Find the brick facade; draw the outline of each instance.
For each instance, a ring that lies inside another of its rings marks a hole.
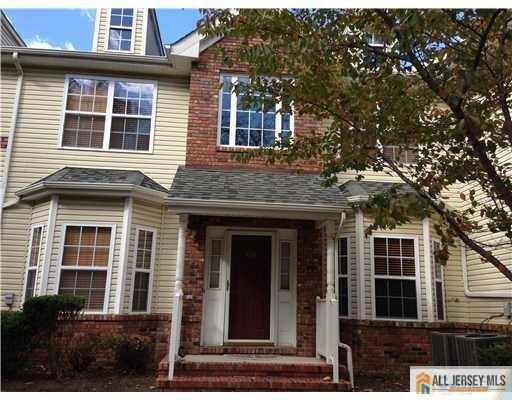
[[[432,365],[432,350],[431,335],[433,331],[457,332],[480,331],[494,331],[512,334],[512,327],[504,325],[484,325],[440,322],[431,323],[425,322],[405,322],[361,320],[342,320],[340,324],[341,340],[352,347],[353,352],[354,374],[359,375],[381,377],[388,377],[392,375],[396,375],[408,380],[410,366],[419,365]],[[344,363],[344,358],[340,358],[341,362]]]
[[[316,228],[315,223],[311,221],[301,221],[223,217],[212,217],[190,216],[187,235],[183,286],[184,290],[183,313],[181,343],[183,349],[186,354],[197,354],[201,351],[200,346],[202,310],[205,263],[205,250],[206,228],[209,225],[269,228],[297,229],[297,348],[292,353],[303,356],[315,356],[315,326],[316,296],[322,296],[322,266],[323,262],[322,239],[322,230]],[[285,352],[289,354],[289,348]]]
[[[218,147],[217,142],[220,76],[221,72],[243,73],[247,71],[247,67],[241,64],[228,67],[223,66],[219,57],[216,57],[215,49],[220,46],[230,51],[239,46],[239,39],[224,38],[213,46],[202,52],[197,62],[193,64],[190,79],[190,92],[187,141],[186,166],[199,166],[213,168],[230,168],[285,169],[300,168],[308,172],[320,172],[320,163],[315,161],[303,162],[298,162],[292,166],[277,164],[273,166],[266,165],[264,158],[253,159],[246,164],[242,164],[233,159],[234,154],[243,150],[232,148]],[[295,115],[295,128],[294,133],[298,138],[321,133],[321,123],[311,116]]]

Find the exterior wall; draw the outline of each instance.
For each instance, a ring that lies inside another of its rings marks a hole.
[[[495,331],[510,334],[512,330],[508,325],[486,325],[481,328],[478,324],[407,322],[346,320],[341,323],[341,340],[352,347],[353,353],[354,373],[358,375],[389,378],[392,374],[408,380],[410,366],[417,365],[421,366],[432,365],[432,348],[431,335],[434,331],[457,332],[480,331]],[[344,360],[343,356],[340,360]]]
[[[243,65],[235,65],[229,68],[225,67],[215,56],[215,49],[220,46],[229,50],[234,49],[239,45],[237,39],[225,38],[200,54],[199,61],[193,64],[190,79],[190,99],[186,165],[227,168],[241,168],[248,167],[262,169],[288,169],[300,167],[307,171],[319,171],[320,165],[316,162],[300,162],[291,167],[277,164],[273,166],[266,165],[264,158],[253,159],[247,164],[241,164],[231,157],[242,150],[234,148],[221,148],[217,146],[220,72],[244,73],[248,68]],[[321,132],[321,123],[309,116],[299,116],[295,115],[295,136],[306,136]]]
[[[14,192],[64,167],[82,167],[139,170],[165,187],[170,187],[177,167],[185,162],[186,131],[188,112],[188,80],[158,77],[157,100],[153,153],[145,153],[64,149],[59,148],[59,140],[64,91],[65,71],[25,69],[24,81],[5,200],[6,204],[17,200]],[[19,203],[3,210],[1,251],[2,265],[2,275],[1,296],[7,293],[15,293],[15,307],[19,306],[25,268],[27,241],[31,216],[31,205]],[[156,284],[155,295],[162,294],[162,299],[153,299],[154,308],[162,312],[170,312],[174,274],[170,272],[157,272],[164,280]],[[168,269],[174,269],[177,228],[176,218],[168,216],[164,234],[167,240],[160,256]],[[2,66],[2,114],[2,129],[10,123],[10,116],[5,112],[14,96],[15,74]],[[85,209],[91,219],[98,220],[96,211]],[[105,215],[105,223],[111,216]]]
[[[194,216],[189,219],[187,235],[183,287],[184,294],[181,344],[186,354],[196,354],[200,352],[201,325],[205,264],[205,251],[206,229],[207,225],[272,228],[288,228],[297,229],[298,233],[297,242],[297,343],[296,354],[304,356],[315,356],[315,318],[316,296],[322,296],[322,266],[323,262],[322,237],[322,230],[316,228],[314,222],[266,219],[215,217],[204,217]]]
[[[9,68],[2,69],[2,76],[0,80],[0,136],[8,138],[16,90],[17,79],[16,70]],[[6,149],[0,149],[0,183],[3,178],[4,168],[4,160]]]
[[[98,15],[95,17],[99,19],[98,26],[96,41],[93,45],[93,51],[102,52],[106,51],[108,40],[110,21],[109,17],[110,15],[110,9],[106,8],[102,8],[97,11],[99,14],[99,18]],[[146,37],[145,36],[146,27],[143,26],[147,21],[146,14],[148,9],[142,8],[138,8],[133,11],[136,12],[134,31],[134,54],[144,54]]]

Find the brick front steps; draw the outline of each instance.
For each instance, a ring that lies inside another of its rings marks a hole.
[[[294,347],[286,347],[264,346],[203,346],[199,349],[201,354],[265,354],[294,355],[297,353],[297,349]]]
[[[350,383],[341,379],[339,383],[331,383],[332,367],[320,360],[314,358],[285,356],[210,355],[197,355],[195,356],[186,356],[184,360],[175,364],[175,375],[173,381],[167,379],[168,363],[166,359],[162,360],[160,364],[157,385],[161,388],[166,388],[178,390],[191,390],[225,391],[248,390],[261,391],[274,390],[297,391],[350,391]],[[341,377],[346,375],[343,367],[340,372]]]

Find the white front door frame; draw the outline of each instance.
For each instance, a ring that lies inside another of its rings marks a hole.
[[[270,325],[269,340],[263,340],[259,339],[253,340],[247,340],[229,339],[229,324],[230,302],[230,284],[226,288],[226,293],[224,313],[224,343],[256,342],[276,344],[276,321],[277,311],[276,313],[277,283],[278,274],[277,267],[277,232],[268,230],[250,230],[243,229],[239,230],[227,230],[225,234],[227,247],[226,256],[226,282],[230,281],[231,277],[231,261],[232,237],[236,235],[243,236],[271,236],[271,282],[270,305]]]
[[[278,315],[284,311],[280,309],[280,299],[282,294],[279,288],[280,270],[280,241],[289,241],[292,245],[292,255],[290,277],[290,288],[287,295],[289,310],[296,315],[297,303],[296,277],[297,255],[297,233],[295,229],[237,227],[225,226],[207,226],[205,253],[205,261],[202,322],[201,327],[201,345],[222,345],[228,343],[239,343],[244,342],[265,343],[279,345],[296,346],[296,316],[285,320]],[[231,240],[233,235],[253,235],[268,236],[272,237],[271,282],[270,339],[266,341],[258,340],[229,340],[228,336],[229,328],[229,289],[227,283],[230,279],[231,265]],[[220,265],[220,280],[218,288],[209,289],[210,257],[209,251],[211,240],[222,240],[223,244]],[[287,327],[284,333],[280,331],[280,323],[282,329]]]

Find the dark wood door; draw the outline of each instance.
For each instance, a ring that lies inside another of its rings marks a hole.
[[[270,334],[271,264],[272,240],[271,236],[258,236],[232,235],[231,258],[229,322],[229,331],[228,338],[232,340],[270,340]]]

